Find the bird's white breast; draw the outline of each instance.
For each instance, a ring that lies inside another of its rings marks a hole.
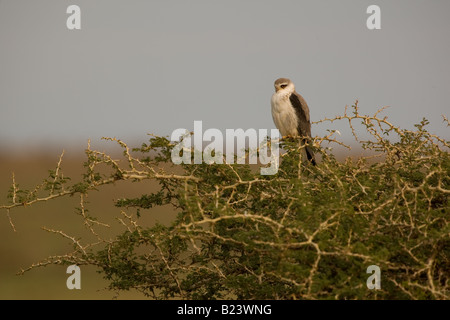
[[[271,105],[271,109],[274,122],[276,126],[279,130],[282,136],[298,136],[298,122],[296,112],[291,103],[289,99],[289,94],[283,94],[280,92],[272,94]]]

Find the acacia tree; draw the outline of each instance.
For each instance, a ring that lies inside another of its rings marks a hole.
[[[153,298],[212,299],[228,298],[257,299],[450,299],[450,230],[449,217],[450,171],[449,142],[427,131],[425,119],[412,130],[402,129],[379,117],[380,109],[374,116],[360,115],[356,102],[349,114],[319,121],[323,123],[342,121],[348,122],[355,139],[370,155],[339,162],[327,146],[331,144],[345,145],[336,139],[334,130],[309,142],[321,159],[316,167],[301,161],[303,145],[294,140],[284,140],[279,173],[264,177],[247,165],[233,164],[215,164],[171,165],[171,152],[174,146],[167,138],[154,136],[140,147],[131,149],[121,140],[113,139],[123,150],[123,159],[115,160],[107,154],[87,148],[86,171],[81,181],[74,183],[62,175],[61,160],[44,182],[33,190],[21,190],[14,180],[9,195],[10,203],[2,206],[14,227],[11,211],[17,207],[74,195],[80,195],[79,215],[96,240],[88,242],[59,230],[50,230],[73,242],[73,251],[63,255],[48,257],[21,272],[51,264],[95,265],[109,282],[111,291],[135,289]],[[128,180],[139,182],[148,179],[159,181],[159,191],[152,193],[143,193],[140,197],[117,199],[116,203],[124,229],[112,238],[103,238],[98,230],[107,226],[86,212],[84,196],[93,190],[100,190],[103,185]],[[153,207],[170,205],[178,214],[170,225],[144,225],[140,217]],[[381,290],[368,290],[366,268],[371,265],[381,267]],[[361,123],[369,137],[361,140],[355,128],[356,123]]]

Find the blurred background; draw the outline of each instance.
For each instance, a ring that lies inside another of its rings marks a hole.
[[[275,128],[269,109],[274,80],[280,77],[289,77],[309,104],[312,122],[343,113],[346,105],[352,105],[358,98],[361,113],[374,114],[380,107],[390,106],[382,115],[398,126],[410,129],[424,117],[430,121],[429,131],[449,139],[449,130],[442,121],[442,114],[449,116],[450,68],[449,18],[450,4],[448,0],[423,1],[419,0],[373,1],[356,0],[264,1],[204,1],[72,0],[0,0],[0,204],[5,203],[13,171],[21,188],[31,188],[42,181],[55,166],[62,149],[66,150],[63,165],[64,174],[78,179],[82,172],[83,152],[89,138],[93,147],[100,150],[114,150],[101,137],[116,137],[138,146],[148,138],[147,134],[169,135],[177,128],[193,129],[193,120],[202,120],[204,129]],[[71,198],[19,209],[11,214],[17,230],[13,231],[4,212],[0,212],[0,299],[111,298],[116,294],[101,289],[108,285],[94,269],[82,268],[82,290],[67,290],[65,267],[48,267],[34,270],[22,276],[15,276],[16,272],[50,255],[65,253],[71,248],[68,242],[42,230],[42,226],[82,233],[82,226],[74,208],[80,199]],[[112,200],[128,195],[136,195],[155,186],[130,183],[107,187],[103,192],[91,194],[90,211],[107,220],[118,214]],[[351,132],[343,121],[337,124],[323,124],[312,126],[313,135],[324,135],[327,129],[338,129],[344,142],[352,144]],[[367,30],[367,6],[377,4],[381,9],[381,30]],[[81,8],[81,30],[68,30],[66,9],[74,3]],[[146,218],[150,224],[157,220],[167,224],[174,214],[165,208],[155,211]],[[117,298],[142,298],[137,293],[129,292]]]

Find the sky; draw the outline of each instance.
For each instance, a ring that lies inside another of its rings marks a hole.
[[[148,133],[168,136],[177,128],[193,129],[194,120],[202,120],[204,129],[275,128],[270,111],[270,98],[274,91],[273,82],[280,77],[290,78],[308,103],[312,121],[343,114],[346,105],[351,105],[358,99],[361,114],[374,114],[380,107],[390,106],[382,115],[398,126],[410,129],[424,117],[430,121],[430,131],[448,139],[449,130],[442,121],[442,114],[450,116],[448,96],[450,89],[450,0],[378,0],[241,1],[182,0],[148,1],[126,0],[0,0],[0,146],[3,152],[54,147],[60,150],[75,145],[85,146],[89,138],[95,145],[103,137],[115,137],[128,141],[145,142]],[[351,141],[351,133],[345,124],[312,125],[312,135],[325,135],[327,129],[339,129],[342,133],[341,139]],[[365,24],[368,18],[367,7],[374,4],[381,8],[381,30],[369,30]],[[68,6],[74,4],[81,8],[81,30],[68,30],[66,22],[70,15],[66,11]]]

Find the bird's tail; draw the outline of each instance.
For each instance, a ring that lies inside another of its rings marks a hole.
[[[315,158],[313,153],[311,149],[312,148],[309,148],[307,144],[309,143],[305,140],[303,141],[306,146],[305,145],[306,156],[307,154],[307,158],[315,167],[316,163]]]

